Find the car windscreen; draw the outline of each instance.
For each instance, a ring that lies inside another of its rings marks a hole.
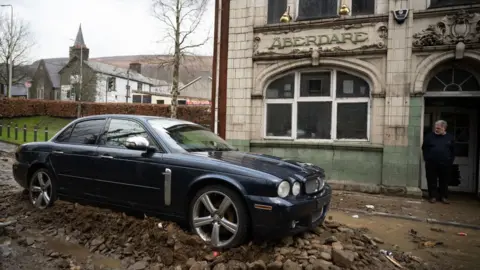
[[[209,130],[201,126],[188,124],[165,125],[165,121],[159,120],[149,120],[150,125],[158,132],[163,135],[162,137],[166,139],[168,144],[173,144],[174,149],[179,147],[186,151],[191,152],[221,151],[231,151],[236,149],[221,138]]]

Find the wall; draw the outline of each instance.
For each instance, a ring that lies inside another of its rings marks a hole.
[[[97,81],[96,74],[93,70],[86,65],[83,65],[83,83],[81,99],[83,101],[87,101],[94,102],[96,98],[96,85]],[[67,89],[75,90],[75,87],[71,88],[71,83],[70,81],[71,75],[80,73],[80,63],[77,59],[76,61],[71,62],[60,72],[60,76],[61,94],[61,100],[69,100],[66,93]]]
[[[359,145],[355,147],[351,145],[338,143],[332,144],[323,144],[319,143],[315,144],[284,142],[267,142],[261,141],[251,141],[250,146],[251,151],[292,159],[308,162],[319,165],[326,170],[327,180],[333,180],[345,182],[357,182],[378,185],[382,183],[382,167],[378,165],[382,163],[382,155],[383,147],[380,145]]]
[[[33,81],[32,85],[29,90],[29,98],[53,99],[54,99],[53,87],[45,67],[44,61],[41,61],[40,64],[35,73],[32,80]],[[38,97],[37,95],[38,91],[36,90],[43,87],[44,91],[44,96],[42,97]]]
[[[107,86],[107,79],[112,76],[103,74],[97,74],[96,95],[95,102],[108,102],[106,103],[115,102],[120,102],[122,103],[127,102],[127,92],[126,87],[128,82],[130,89],[130,94],[128,97],[128,103],[132,103],[132,97],[133,91],[138,91],[138,82],[117,77],[115,79],[115,91],[106,92]],[[150,92],[151,86],[146,84],[142,84],[142,92]],[[107,99],[104,97],[107,96]]]
[[[168,105],[172,104],[171,103],[172,98],[171,97],[163,96],[152,96],[152,104],[157,104],[157,100],[164,100],[164,103],[162,104]]]
[[[230,1],[230,19],[229,48],[227,86],[227,117],[226,138],[235,146],[242,150],[249,150],[248,140],[250,140],[251,122],[251,113],[252,109],[251,102],[251,94],[253,86],[253,63],[252,59],[253,53],[252,49],[254,36],[252,27],[255,19],[254,13],[255,9],[253,5],[254,1],[236,0]]]

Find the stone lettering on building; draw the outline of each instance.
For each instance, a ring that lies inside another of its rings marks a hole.
[[[310,28],[306,29],[293,27],[288,29],[267,31],[261,28],[255,35],[253,45],[253,56],[267,56],[297,57],[304,54],[311,55],[313,51],[317,51],[321,54],[335,52],[362,52],[373,50],[385,50],[388,36],[388,30],[386,22],[377,22],[379,23],[361,24],[354,27],[342,25],[329,28]]]
[[[361,43],[367,42],[369,38],[368,33],[362,32],[355,32],[351,33],[347,32],[345,33],[339,33],[316,35],[312,35],[301,37],[274,37],[273,42],[269,48],[270,49],[279,49],[310,46],[311,47],[315,46],[319,46],[350,43],[355,45]]]

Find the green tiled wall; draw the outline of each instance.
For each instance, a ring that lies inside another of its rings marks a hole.
[[[281,145],[274,143],[257,143],[253,142],[251,146],[251,152],[261,153],[308,162],[318,165],[326,170],[327,175],[327,179],[354,181],[369,184],[381,184],[381,176],[382,152],[381,147],[377,148],[372,148],[368,147],[363,149],[355,146],[350,149],[348,146],[324,145],[301,145],[293,143],[288,146]]]
[[[422,131],[421,123],[422,113],[422,97],[410,97],[409,118],[409,124],[407,128],[408,142],[408,146],[384,146],[383,164],[382,183],[388,186],[399,186],[418,187],[420,180],[420,164],[421,150],[420,135]]]
[[[250,152],[250,141],[248,140],[241,140],[231,139],[227,139],[227,142],[233,146],[238,148],[240,152],[241,151],[246,152]]]

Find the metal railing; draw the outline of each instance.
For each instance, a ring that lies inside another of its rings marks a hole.
[[[27,142],[27,136],[29,132],[26,124],[23,125],[23,127],[19,126],[18,123],[11,123],[13,122],[8,123],[0,122],[0,139],[4,138],[8,140],[14,139],[12,140],[22,142]],[[49,133],[48,126],[41,128],[37,125],[29,128],[32,129],[33,127],[33,141],[35,142],[40,141],[39,135],[43,133],[43,141],[49,141]],[[22,137],[19,139],[19,135]]]

